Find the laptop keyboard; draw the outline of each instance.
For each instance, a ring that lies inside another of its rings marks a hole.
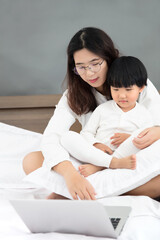
[[[116,229],[121,218],[110,218],[112,224],[114,229]]]

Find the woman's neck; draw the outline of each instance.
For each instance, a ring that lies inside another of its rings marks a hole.
[[[103,86],[101,86],[94,89],[100,93],[105,96],[105,92],[104,91]]]

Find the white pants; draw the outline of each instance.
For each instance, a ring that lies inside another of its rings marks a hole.
[[[71,131],[66,132],[61,138],[61,143],[64,148],[68,151],[70,155],[79,160],[82,162],[89,163],[93,164],[93,165],[105,167],[109,168],[110,163],[113,157],[121,158],[126,157],[132,154],[136,154],[140,150],[134,146],[132,142],[133,138],[139,134],[142,130],[143,129],[139,129],[136,131],[125,141],[116,149],[112,155],[110,155],[95,147],[89,143],[79,134],[75,132]]]

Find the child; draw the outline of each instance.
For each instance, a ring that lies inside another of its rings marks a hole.
[[[147,78],[147,72],[142,62],[138,59],[134,57],[128,57],[124,56],[116,59],[112,64],[107,75],[107,81],[110,87],[111,93],[113,100],[111,100],[98,106],[92,114],[88,122],[80,134],[71,131],[63,135],[61,139],[61,143],[71,155],[79,160],[90,164],[86,164],[79,166],[79,170],[82,175],[86,177],[96,172],[105,168],[110,168],[115,169],[117,168],[136,169],[136,158],[135,154],[140,150],[133,145],[132,140],[143,129],[153,126],[153,121],[147,109],[136,102],[140,94],[146,86]]]

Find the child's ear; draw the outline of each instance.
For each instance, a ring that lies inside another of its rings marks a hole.
[[[139,93],[140,93],[144,90],[145,86],[144,84],[144,86],[140,88]]]

